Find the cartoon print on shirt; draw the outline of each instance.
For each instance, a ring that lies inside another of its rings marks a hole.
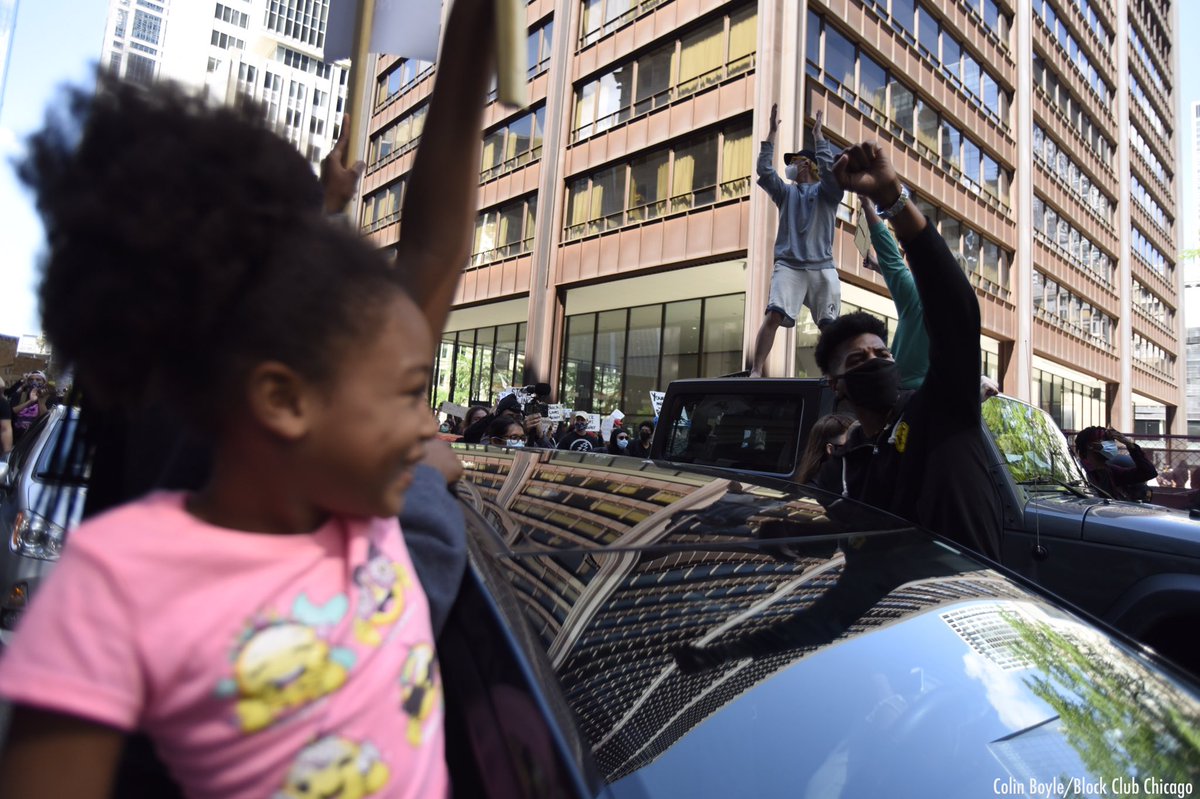
[[[346,596],[339,594],[323,605],[315,605],[302,593],[293,604],[291,619],[255,619],[244,629],[231,656],[234,677],[220,681],[216,693],[222,697],[235,697],[236,724],[245,733],[257,732],[340,688],[357,659],[351,650],[330,646],[328,639],[330,629],[344,618],[348,607]]]
[[[369,742],[358,743],[336,735],[326,735],[306,747],[300,752],[287,775],[284,788],[277,792],[274,799],[312,799],[330,797],[341,799],[362,799],[376,793],[387,784],[390,774],[389,768],[382,760],[379,750]]]
[[[354,570],[354,582],[358,589],[358,601],[354,626],[355,638],[361,643],[371,646],[378,646],[383,640],[384,631],[398,621],[406,609],[405,590],[412,584],[407,572],[402,564],[392,561],[372,543],[369,548],[368,561]]]
[[[430,644],[417,644],[411,649],[402,669],[400,680],[402,707],[409,718],[407,739],[414,746],[421,745],[437,725],[441,702],[441,690],[438,682],[437,663],[433,648]]]

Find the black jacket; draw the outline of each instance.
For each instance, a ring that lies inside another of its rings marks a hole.
[[[818,487],[888,511],[945,536],[998,562],[1002,524],[999,496],[988,474],[987,452],[981,426],[979,394],[980,358],[980,311],[973,289],[940,235],[930,223],[919,235],[903,243],[923,306],[930,345],[928,373],[920,390],[903,393],[882,433],[870,440],[858,426],[851,433],[845,447],[828,460],[813,481]]]

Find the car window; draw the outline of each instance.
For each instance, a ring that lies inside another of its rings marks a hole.
[[[722,394],[684,395],[670,410],[664,457],[675,462],[701,464],[733,469],[780,474],[791,473],[795,468],[805,403],[801,397],[760,395]]]
[[[498,535],[477,512],[468,506],[464,509],[470,536],[471,571],[467,574],[437,645],[445,696],[447,764],[453,775],[454,795],[476,799],[582,799],[597,793],[584,783],[599,784],[598,778],[586,775],[588,767],[567,754],[581,751],[572,719],[544,656],[529,647],[528,630],[521,625],[520,611],[504,576],[496,570],[495,547],[504,547]],[[526,658],[531,651],[537,660]]]
[[[77,439],[80,432],[80,419],[68,411],[56,420],[47,442],[40,451],[34,475],[39,480],[67,485],[86,485],[90,470],[90,459],[86,450]]]
[[[1011,398],[996,396],[988,399],[981,407],[984,422],[999,450],[1006,466],[1015,481],[1021,483],[1046,479],[1077,486],[1086,485],[1086,479],[1065,438],[1050,416],[1040,409]]]

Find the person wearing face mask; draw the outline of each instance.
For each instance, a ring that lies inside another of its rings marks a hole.
[[[621,427],[614,427],[610,435],[607,447],[607,453],[615,455],[631,455],[631,437],[629,431]]]
[[[599,449],[602,445],[595,435],[587,431],[589,421],[587,415],[580,413],[574,416],[570,431],[559,441],[558,449],[589,452]]]
[[[1089,481],[1102,495],[1121,500],[1133,501],[1145,498],[1147,481],[1156,477],[1159,472],[1137,444],[1113,428],[1093,426],[1080,431],[1075,438],[1076,451]],[[1127,449],[1130,463],[1126,464],[1121,463],[1119,444]]]
[[[755,342],[750,377],[761,377],[779,327],[794,327],[802,307],[807,306],[815,323],[821,328],[837,317],[840,311],[840,283],[832,256],[832,239],[837,209],[844,193],[831,172],[834,161],[833,148],[823,134],[823,111],[816,111],[812,130],[815,149],[783,154],[786,181],[779,176],[774,167],[775,142],[778,129],[778,107],[776,103],[772,107],[768,137],[762,143],[757,164],[758,183],[769,195],[779,210],[778,230],[774,248],[774,262],[769,297],[764,318]]]
[[[884,151],[873,141],[849,147],[832,169],[843,189],[859,192],[876,205],[879,218],[892,224],[895,235],[904,248],[924,312],[924,323],[929,339],[929,365],[922,386],[914,391],[902,391],[900,372],[886,341],[886,328],[880,319],[862,312],[844,315],[822,329],[815,351],[816,362],[838,396],[852,409],[860,424],[849,432],[845,446],[831,455],[812,481],[818,488],[892,512],[998,561],[1002,526],[999,498],[990,478],[980,410],[980,310],[973,288],[943,239],[913,203]]]
[[[498,416],[491,423],[487,432],[487,443],[498,446],[516,449],[524,448],[526,444],[526,433],[521,423],[507,416]]]
[[[649,458],[654,430],[654,423],[648,420],[639,424],[636,437],[632,437],[626,454],[640,458]]]
[[[809,433],[805,448],[792,479],[799,483],[806,483],[814,477],[819,469],[838,449],[846,444],[849,432],[855,421],[854,417],[843,413],[832,413],[819,418]]]

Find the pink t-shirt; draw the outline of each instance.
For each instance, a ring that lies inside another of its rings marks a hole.
[[[371,797],[445,797],[449,786],[444,757],[442,699],[428,608],[395,519],[332,519],[312,534],[278,535],[239,532],[207,525],[185,512],[183,493],[157,493],[97,517],[75,530],[54,573],[34,599],[9,652],[0,659],[0,697],[90,719],[127,731],[142,729],[152,737],[163,760],[189,797],[288,797],[343,795]]]

